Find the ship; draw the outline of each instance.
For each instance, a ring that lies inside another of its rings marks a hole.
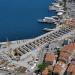
[[[41,30],[48,32],[55,30],[54,29],[46,28],[45,28]]]
[[[54,25],[56,21],[57,23],[59,20],[60,19],[56,16],[51,16],[53,17],[45,17],[42,19],[38,19],[38,22],[43,23],[54,23]]]
[[[52,17],[45,17],[42,19],[38,19],[38,22],[43,23],[55,23],[56,20]]]
[[[63,7],[58,4],[60,3],[54,3],[51,5],[49,5],[49,10],[60,11],[58,10],[63,10]]]
[[[66,12],[62,9],[58,10],[55,11],[57,12]]]

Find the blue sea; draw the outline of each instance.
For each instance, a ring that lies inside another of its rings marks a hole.
[[[43,28],[53,28],[56,26],[52,24],[46,24],[38,23],[37,20],[46,16],[49,16],[56,15],[56,12],[52,11],[49,11],[48,9],[48,5],[54,1],[55,0],[0,0],[0,41],[6,41],[7,37],[9,40],[15,40],[26,39],[30,39],[41,35],[45,33],[45,32],[42,31]]]

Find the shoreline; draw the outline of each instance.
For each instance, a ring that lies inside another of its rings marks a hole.
[[[0,43],[3,47],[0,49],[0,53],[2,53],[2,57],[4,55],[6,56],[3,58],[7,57],[7,61],[8,61],[10,62],[1,68],[3,68],[3,71],[5,69],[9,71],[9,72],[12,71],[17,73],[14,74],[21,72],[21,73],[23,72],[19,69],[21,69],[25,72],[27,73],[29,72],[33,72],[39,67],[37,67],[42,61],[43,63],[43,60],[45,53],[50,53],[49,56],[52,52],[52,54],[57,52],[59,48],[60,49],[63,49],[61,48],[65,47],[65,45],[70,44],[70,43],[75,42],[75,21],[73,18],[69,17],[68,19],[66,14],[68,13],[66,9],[66,13],[64,13],[61,15],[59,15],[59,17],[60,21],[56,23],[58,23],[58,24],[54,29],[53,31],[49,32],[46,33],[37,37],[30,39],[19,40],[11,41],[7,40],[7,42],[4,42]],[[49,62],[53,62],[51,61],[54,60],[54,64],[53,65],[51,64],[53,68],[59,61],[64,61],[62,60],[53,59]],[[64,73],[64,70],[65,72],[67,67],[64,67],[63,65],[63,67],[59,64],[62,67],[60,68],[64,68],[64,69],[63,73]],[[67,43],[68,44],[65,44],[64,40],[65,41],[66,39]],[[62,20],[63,20],[63,22],[59,22]],[[72,55],[69,53],[68,51],[69,55]],[[62,7],[64,8],[63,4]],[[58,54],[57,57],[59,57]],[[63,46],[63,42],[64,44]],[[13,70],[12,68],[13,66]],[[58,3],[59,5],[59,2]],[[55,55],[56,57],[56,54]],[[8,59],[9,57],[9,60]],[[52,71],[53,73],[53,70]],[[61,75],[61,72],[60,74]],[[63,75],[65,74],[62,74]]]

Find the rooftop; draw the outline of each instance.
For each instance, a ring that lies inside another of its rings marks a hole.
[[[57,63],[54,67],[54,71],[52,72],[59,73],[60,74],[65,67],[65,63],[61,61],[57,62]]]
[[[67,25],[74,25],[75,27],[75,19],[71,19],[73,18],[69,19],[66,19],[64,23]]]
[[[62,51],[60,52],[60,56],[67,57],[69,57],[69,53]]]
[[[75,48],[75,43],[72,43],[68,45],[65,45],[63,49],[61,50],[63,51],[67,51],[65,52],[71,53]]]
[[[69,72],[73,74],[71,75],[75,75],[75,65],[74,64],[70,64],[67,70],[67,72]]]
[[[60,53],[60,58],[58,59],[61,59],[65,61],[67,61],[69,58],[70,54],[66,52],[62,51]]]
[[[42,75],[48,75],[49,71],[48,73],[48,68],[45,68],[42,73]]]
[[[46,52],[45,61],[54,61],[56,58],[57,57],[53,54],[47,53]]]

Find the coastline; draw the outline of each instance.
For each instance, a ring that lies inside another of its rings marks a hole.
[[[70,63],[71,65],[71,60],[73,57],[73,55],[75,59],[75,20],[73,17],[72,19],[72,14],[68,13],[69,9],[67,9],[65,10],[64,4],[60,5],[60,2],[56,3],[52,9],[59,10],[60,6],[64,7],[63,8],[63,10],[66,12],[60,12],[60,11],[57,13],[59,18],[59,22],[56,23],[58,23],[56,27],[52,30],[54,31],[48,32],[40,36],[33,38],[34,39],[21,40],[9,41],[7,38],[7,42],[4,42],[0,43],[1,44],[4,46],[0,49],[0,56],[2,57],[1,61],[3,62],[3,61],[3,59],[5,63],[3,67],[3,63],[0,66],[1,66],[1,69],[6,70],[10,73],[12,74],[11,72],[15,73],[14,74],[14,75],[18,75],[18,73],[21,74],[19,73],[24,73],[26,75],[26,73],[29,73],[29,75],[33,74],[36,75],[37,74],[42,75],[40,74],[44,75],[48,75],[48,72],[55,75],[55,74],[64,75],[65,71],[66,72],[69,65]],[[42,68],[41,67],[37,67],[41,64],[43,64],[46,66]],[[38,74],[34,71],[39,70],[41,71]],[[72,64],[75,66],[75,64],[73,62]],[[74,66],[74,71],[75,69],[75,68]],[[75,63],[75,60],[73,60],[74,61]],[[61,2],[63,3],[65,2]],[[47,54],[49,55],[46,55]]]

